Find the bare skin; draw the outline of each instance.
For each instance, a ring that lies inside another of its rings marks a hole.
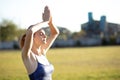
[[[46,6],[44,10],[43,17],[43,22],[41,22],[31,26],[26,32],[26,38],[25,36],[24,46],[22,48],[22,57],[23,61],[29,75],[30,74],[32,73],[36,70],[37,66],[37,61],[35,55],[39,56],[43,55],[44,57],[51,46],[58,35],[59,34],[59,30],[57,28],[53,23],[52,20],[52,16],[51,16],[49,8]],[[47,37],[44,30],[42,29],[41,28],[45,25],[49,25],[49,27],[51,31],[51,33],[48,39],[47,38]]]

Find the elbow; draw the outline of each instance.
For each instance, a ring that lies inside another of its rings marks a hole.
[[[56,32],[57,35],[61,34],[60,33],[59,29],[57,29]]]
[[[33,34],[34,32],[33,28],[29,28],[28,30],[27,28],[27,33],[29,34]]]
[[[51,33],[52,36],[56,36],[56,37],[60,34],[59,30],[57,30]]]
[[[31,25],[27,30],[27,32],[34,33],[35,31],[33,27],[35,26],[33,25]]]
[[[32,29],[28,29],[26,32],[26,38],[33,38],[31,37],[35,34],[34,33]]]
[[[59,35],[60,33],[61,32],[57,29],[54,33],[55,35]]]
[[[26,34],[28,36],[33,35],[34,34],[32,30],[28,30]]]
[[[56,29],[56,34],[59,35],[60,33],[59,29],[57,27]]]

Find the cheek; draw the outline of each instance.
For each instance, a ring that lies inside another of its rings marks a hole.
[[[38,37],[37,33],[36,35],[35,33],[33,37],[36,42],[38,38]]]
[[[35,33],[37,34],[34,34],[34,38],[36,39],[36,38],[40,37],[39,34]]]
[[[36,40],[37,38],[37,41],[40,41],[41,43],[42,39],[41,36],[37,36]]]
[[[35,34],[34,36],[34,40],[37,42],[42,42],[42,36],[38,35],[40,34]]]

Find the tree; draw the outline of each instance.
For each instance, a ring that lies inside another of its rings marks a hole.
[[[13,21],[7,20],[3,20],[0,24],[0,41],[10,41],[15,39],[17,29],[17,25],[12,22]]]
[[[79,31],[81,32],[75,32],[72,34],[72,38],[76,40],[80,38],[81,37],[82,37],[86,36],[86,32],[83,30]]]
[[[58,35],[57,40],[66,40],[70,38],[72,33],[67,29],[62,27],[58,26],[58,28],[60,32],[59,37]],[[49,27],[45,27],[44,29],[47,35],[51,34],[50,33],[50,31]]]

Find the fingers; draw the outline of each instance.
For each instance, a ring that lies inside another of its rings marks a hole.
[[[44,12],[42,15],[43,21],[49,21],[50,15],[50,11],[47,5],[46,7],[45,5]]]
[[[42,15],[42,20],[45,21],[45,16],[43,12]]]
[[[49,16],[48,20],[50,24],[51,22],[52,24],[52,17],[49,7],[46,5],[44,9],[47,14],[47,16]]]
[[[45,7],[46,8],[48,8],[47,4]]]

